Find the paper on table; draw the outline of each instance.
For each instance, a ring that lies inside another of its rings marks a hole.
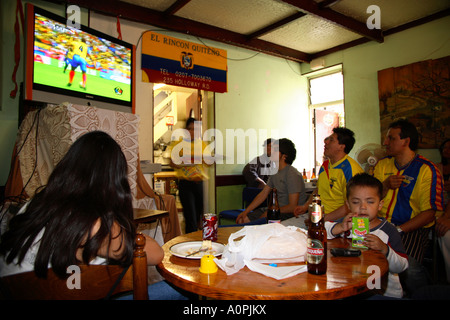
[[[245,261],[247,267],[251,270],[273,278],[277,280],[285,279],[286,278],[291,277],[300,273],[307,271],[307,266],[305,265],[279,267],[275,267],[259,263],[252,261]]]

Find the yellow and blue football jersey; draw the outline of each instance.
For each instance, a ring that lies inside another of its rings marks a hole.
[[[356,174],[364,172],[360,165],[353,159],[347,155],[342,159],[332,165],[328,159],[323,163],[319,171],[318,182],[318,192],[321,198],[325,213],[326,214],[330,213],[342,206],[346,200],[346,190],[347,182]]]
[[[401,175],[405,176],[404,182],[397,190],[389,189],[384,199],[384,205],[379,215],[396,225],[400,225],[408,221],[424,211],[431,210],[435,210],[438,217],[443,211],[443,184],[442,177],[438,169],[434,163],[420,155],[417,155],[406,168],[398,168],[393,157],[387,157],[379,161],[374,170],[374,176],[382,182],[391,175]],[[425,227],[431,227],[432,223]]]

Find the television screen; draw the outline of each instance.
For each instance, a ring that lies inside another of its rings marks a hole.
[[[82,98],[81,102],[77,100],[73,103],[83,103],[85,99],[88,105],[97,105],[100,101],[106,103],[132,107],[133,51],[132,45],[84,26],[78,29],[66,25],[66,19],[32,6],[33,15],[29,16],[28,23],[33,23],[32,38],[29,34],[27,43],[32,42],[32,59],[28,58],[27,66],[33,71],[27,70],[27,75],[32,82],[32,99],[36,99],[35,93],[39,92],[37,100],[46,102],[59,103],[64,101],[44,101],[53,100],[50,95],[55,94],[62,95],[68,103],[73,101],[68,96]],[[28,57],[31,56],[31,49],[27,48]]]

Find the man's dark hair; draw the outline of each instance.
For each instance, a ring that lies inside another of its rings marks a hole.
[[[280,153],[286,155],[286,163],[291,164],[292,164],[296,157],[296,151],[295,144],[290,140],[286,138],[285,138],[278,140],[279,150]]]
[[[417,129],[414,124],[405,119],[400,119],[393,122],[389,125],[389,129],[392,128],[398,128],[401,130],[400,135],[400,139],[410,138],[409,148],[413,151],[417,150],[419,138],[419,135]]]
[[[377,193],[381,201],[381,199],[383,199],[382,195],[383,187],[382,183],[376,178],[366,173],[360,173],[355,175],[351,178],[347,184],[347,199],[348,199],[352,188],[359,186],[360,187],[371,187],[377,189]]]
[[[335,133],[336,134],[338,138],[339,144],[344,144],[345,146],[344,152],[347,154],[351,151],[355,143],[354,132],[349,129],[341,127],[337,127],[333,129],[333,133]]]

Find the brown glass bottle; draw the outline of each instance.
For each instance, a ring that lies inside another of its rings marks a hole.
[[[281,221],[281,215],[280,208],[278,203],[277,190],[276,188],[273,188],[270,193],[269,197],[267,213],[267,223],[280,223]]]
[[[303,171],[302,176],[305,182],[306,182],[307,178],[306,171],[304,168]]]
[[[316,175],[315,168],[313,168],[312,171],[311,180],[314,179],[316,179]]]
[[[307,252],[306,256],[308,273],[318,275],[325,274],[327,269],[327,235],[324,224],[324,214],[323,207],[321,204],[320,196],[316,194],[313,195],[313,200],[309,207],[310,223],[308,230],[307,247]]]

